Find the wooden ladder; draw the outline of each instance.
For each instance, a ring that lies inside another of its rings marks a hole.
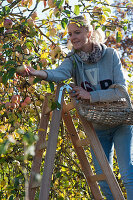
[[[98,181],[102,180],[106,180],[110,189],[115,200],[124,200],[124,197],[119,186],[115,177],[110,167],[102,147],[91,123],[90,123],[84,118],[79,115],[82,124],[86,135],[86,139],[81,139],[77,133],[74,125],[69,111],[75,107],[76,109],[76,104],[74,101],[66,105],[64,101],[64,96],[62,95],[61,105],[61,109],[55,109],[52,113],[52,117],[50,125],[50,132],[48,138],[45,160],[44,169],[41,183],[40,190],[39,200],[49,200],[49,195],[51,180],[54,164],[55,155],[56,151],[58,135],[60,124],[61,117],[63,119],[65,124],[73,145],[78,157],[83,172],[86,178],[87,183],[91,190],[93,196],[95,200],[99,200],[104,199],[102,195],[98,185]],[[35,175],[40,173],[41,162],[42,160],[42,155],[46,146],[45,144],[45,140],[49,119],[50,108],[48,110],[48,93],[43,104],[42,110],[42,114],[40,124],[38,136],[39,136],[39,140],[37,141],[35,151],[35,155],[33,161],[31,172],[29,183],[29,200],[34,200],[35,196],[36,189],[39,185],[35,179]],[[90,145],[93,150],[101,168],[103,173],[99,175],[94,175],[89,162],[87,158],[83,146]],[[55,101],[57,101],[62,83],[57,86]]]

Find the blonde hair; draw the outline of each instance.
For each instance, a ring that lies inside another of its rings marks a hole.
[[[86,16],[77,16],[75,17],[71,18],[68,23],[68,25],[74,23],[79,27],[84,27],[89,31],[91,31],[91,35],[90,40],[94,43],[104,43],[106,41],[105,38],[105,34],[99,26],[97,29],[96,24],[93,23],[91,26],[91,21],[89,20],[87,20]]]

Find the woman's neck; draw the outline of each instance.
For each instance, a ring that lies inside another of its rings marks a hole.
[[[88,42],[83,48],[78,51],[82,51],[87,53],[88,52],[89,53],[93,51],[93,43],[92,42]]]

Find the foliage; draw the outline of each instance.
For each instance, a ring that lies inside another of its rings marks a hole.
[[[77,4],[72,7],[67,0],[50,0],[46,1],[36,0],[4,0],[0,2],[0,167],[0,199],[23,199],[25,195],[25,184],[29,177],[35,148],[34,145],[38,138],[38,126],[40,122],[40,115],[43,101],[46,93],[54,93],[57,84],[50,83],[34,78],[26,78],[18,76],[16,73],[17,67],[30,65],[36,69],[49,69],[56,68],[64,58],[66,54],[67,31],[66,28],[69,18],[82,12],[87,13],[91,20],[91,24],[96,23],[96,28],[101,27],[105,32],[108,39],[106,43],[110,46],[116,47],[121,52],[121,59],[124,67],[128,72],[131,77],[133,69],[131,63],[131,43],[132,37],[130,29],[132,19],[130,14],[132,5],[130,1],[126,1],[116,2],[110,5],[107,0],[100,1],[94,0],[87,1],[85,0],[79,0]],[[60,131],[54,170],[50,195],[51,199],[92,199],[91,194],[87,187],[76,156],[74,152],[68,136],[66,136],[66,129],[64,132]],[[40,5],[43,6],[40,19],[38,16],[37,9]],[[132,81],[129,85],[130,96],[133,92]],[[74,122],[77,128],[79,128],[77,119],[75,118]],[[118,176],[118,167],[115,167],[115,172]],[[55,106],[56,102],[48,104]],[[36,200],[38,195],[36,192]]]

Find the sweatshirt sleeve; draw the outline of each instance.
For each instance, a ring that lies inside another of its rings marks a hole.
[[[103,102],[121,100],[119,99],[124,98],[123,94],[118,88],[112,89],[109,88],[105,90],[98,90],[90,92],[91,98],[91,103],[98,102],[98,101]],[[113,80],[112,79],[113,84],[118,84],[123,85],[126,89],[126,81],[124,77],[124,74],[122,69],[122,65],[120,59],[120,58],[117,51],[115,50],[113,50]]]
[[[60,82],[61,81],[68,79],[72,77],[72,72],[73,66],[72,61],[68,58],[66,58],[61,64],[60,66],[55,69],[49,70],[45,70],[47,74],[47,78],[46,81]]]

